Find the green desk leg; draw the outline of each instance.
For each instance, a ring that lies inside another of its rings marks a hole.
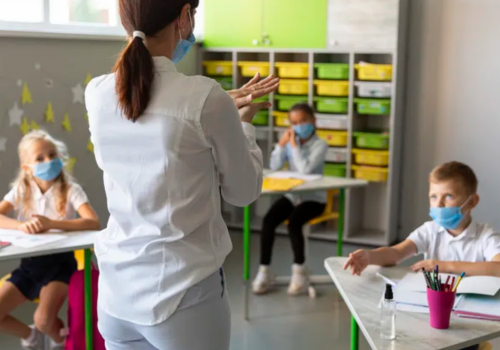
[[[344,227],[344,223],[345,193],[345,189],[340,189],[339,204],[339,208],[338,229],[337,254],[340,258],[343,254],[343,239]]]
[[[356,321],[354,317],[352,315],[351,317],[351,345],[350,350],[358,350],[359,346],[358,341],[359,337],[358,336],[359,329]]]
[[[243,274],[245,294],[244,317],[245,321],[249,319],[249,298],[250,276],[250,253],[251,231],[251,210],[250,206],[244,207],[244,215],[243,238],[244,262],[244,274]]]
[[[85,322],[86,344],[86,350],[93,350],[93,322],[92,299],[92,274],[91,265],[92,253],[90,249],[86,249],[84,257],[84,279],[85,317]]]

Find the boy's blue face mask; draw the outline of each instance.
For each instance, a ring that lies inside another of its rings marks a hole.
[[[469,197],[462,206],[458,207],[431,207],[429,214],[434,221],[446,229],[456,229],[460,223],[463,219],[466,213],[462,213],[462,209],[469,201],[471,197]]]
[[[33,170],[33,175],[39,179],[45,181],[51,181],[58,177],[61,173],[63,168],[63,164],[62,159],[58,158],[47,162],[42,163],[38,163],[32,166]]]
[[[196,39],[193,33],[189,36],[187,40],[182,38],[182,34],[180,28],[179,29],[179,40],[174,50],[172,60],[175,64],[179,62],[186,56],[190,49],[193,44],[195,43]],[[193,22],[191,17],[191,13],[189,10],[189,15],[191,26],[191,30],[193,31]]]
[[[306,124],[294,125],[293,127],[293,131],[294,129],[296,135],[301,139],[307,139],[313,135],[315,129],[313,124],[311,123],[304,123]]]

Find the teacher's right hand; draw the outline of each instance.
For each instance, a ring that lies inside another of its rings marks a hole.
[[[232,90],[228,91],[229,95],[232,97],[237,109],[251,104],[254,100],[267,95],[271,93],[276,91],[279,85],[279,79],[271,75],[261,81],[260,81],[260,74],[257,73],[250,81],[241,88],[236,90]]]
[[[272,103],[268,102],[260,102],[258,103],[252,103],[242,107],[238,110],[240,115],[240,119],[242,122],[251,123],[256,114],[261,110],[266,108],[270,108]]]

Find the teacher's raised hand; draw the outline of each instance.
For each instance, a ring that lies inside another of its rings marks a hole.
[[[240,89],[232,90],[228,91],[229,94],[233,99],[237,108],[240,108],[251,104],[254,100],[267,95],[271,93],[276,91],[279,85],[279,79],[271,75],[261,81],[260,81],[260,75],[258,72],[251,80]]]

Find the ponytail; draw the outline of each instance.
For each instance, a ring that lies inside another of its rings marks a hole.
[[[135,37],[131,41],[121,54],[114,68],[116,75],[116,92],[118,96],[119,106],[126,118],[132,122],[136,122],[146,109],[150,101],[153,81],[154,77],[154,65],[152,57],[141,38]]]

